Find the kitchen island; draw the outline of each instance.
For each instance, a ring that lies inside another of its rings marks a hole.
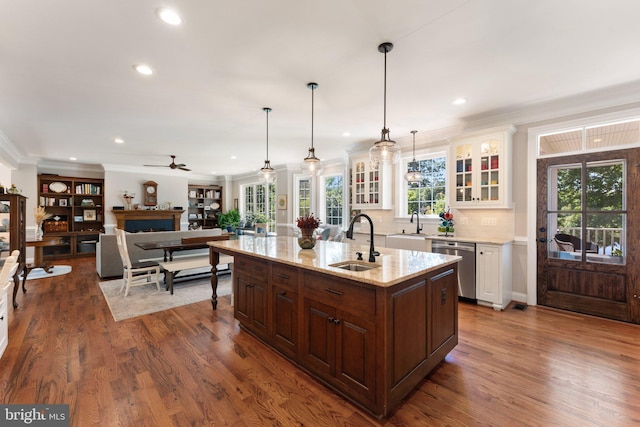
[[[327,386],[377,417],[385,416],[433,370],[458,343],[457,297],[457,264],[460,257],[423,252],[381,248],[375,263],[357,261],[357,252],[367,253],[368,247],[345,243],[318,241],[314,249],[300,249],[294,237],[258,237],[240,236],[237,240],[209,242],[212,268],[212,302],[215,309],[217,281],[215,270],[221,253],[234,256],[233,273],[234,314],[242,329],[261,340]]]

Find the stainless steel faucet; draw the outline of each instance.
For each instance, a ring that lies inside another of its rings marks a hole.
[[[370,243],[369,258],[369,262],[375,262],[375,256],[379,256],[381,254],[374,249],[374,227],[372,219],[366,214],[360,213],[355,216],[351,221],[347,232],[346,237],[353,240],[353,229],[355,221],[360,217],[364,217],[369,221],[370,225]]]
[[[413,223],[413,218],[415,214],[417,221],[416,219],[417,225],[416,230],[416,234],[420,234],[422,230],[422,228],[420,225],[419,219],[419,215],[418,211],[415,211],[411,213],[410,223]]]

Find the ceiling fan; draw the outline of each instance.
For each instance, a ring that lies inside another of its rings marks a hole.
[[[171,169],[179,169],[185,171],[191,171],[191,169],[186,168],[186,165],[182,163],[178,164],[175,163],[175,155],[169,155],[172,159],[171,163],[168,165],[145,165],[143,166],[154,167],[168,167]]]

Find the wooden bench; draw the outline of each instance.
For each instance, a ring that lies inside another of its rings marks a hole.
[[[183,257],[170,261],[163,261],[158,263],[164,271],[165,277],[165,285],[172,295],[173,291],[174,280],[181,271],[200,269],[207,267],[211,268],[209,257],[209,255],[204,255],[200,256]],[[219,264],[228,264],[233,263],[233,257],[229,256],[221,256]]]

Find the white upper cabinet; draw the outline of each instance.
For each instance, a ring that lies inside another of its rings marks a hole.
[[[351,161],[351,187],[352,209],[391,209],[391,183],[392,177],[390,171],[390,167],[380,164],[376,166],[371,165],[368,155],[364,156],[353,157]]]
[[[515,131],[514,126],[506,126],[464,135],[451,141],[449,174],[450,206],[456,208],[512,208],[512,136]]]

